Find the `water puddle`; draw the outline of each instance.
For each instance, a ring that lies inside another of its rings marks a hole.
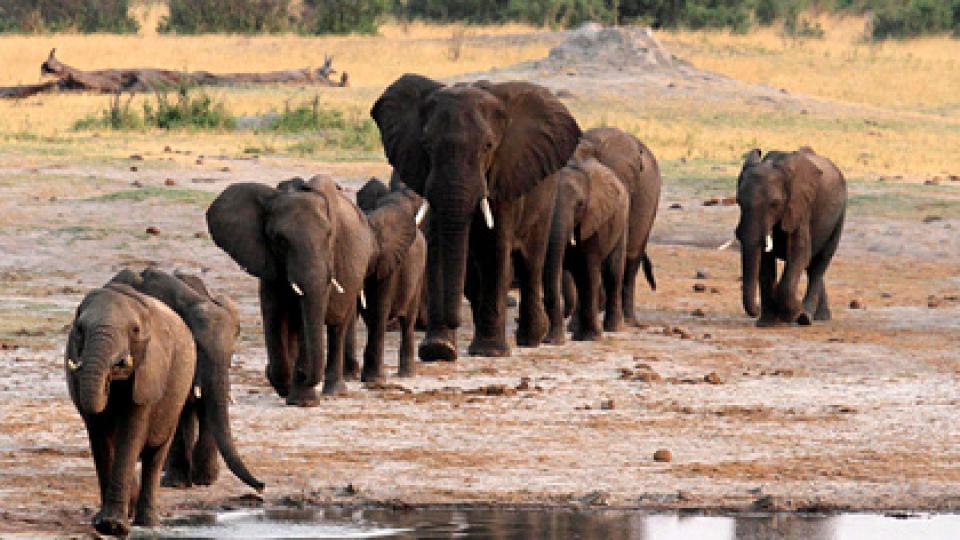
[[[340,509],[277,510],[235,511],[205,515],[173,521],[160,528],[134,530],[133,538],[183,538],[344,539],[380,538],[393,539],[537,539],[626,540],[898,540],[913,538],[940,540],[960,538],[960,515],[917,515],[905,518],[871,514],[847,514],[827,516],[811,516],[791,514],[759,515],[739,515],[735,517],[689,516],[619,511],[529,510],[422,510],[401,512],[379,509],[350,510]]]

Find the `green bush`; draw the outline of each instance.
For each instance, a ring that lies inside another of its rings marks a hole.
[[[140,26],[129,14],[129,0],[1,0],[0,5],[0,32],[46,32],[73,31],[88,33],[98,32],[121,33],[136,33]]]
[[[290,0],[167,0],[169,5],[169,14],[159,22],[158,31],[165,33],[191,34],[214,33],[274,33],[289,30],[292,25],[289,9]]]
[[[148,101],[143,104],[142,114],[131,107],[130,99],[121,104],[121,95],[112,97],[109,107],[98,114],[89,115],[75,122],[72,129],[79,130],[101,129],[126,130],[148,128],[173,129],[187,128],[200,129],[233,129],[236,125],[236,119],[228,111],[223,103],[215,100],[203,91],[197,92],[195,96],[187,86],[181,86],[175,93],[176,99],[171,101],[166,93],[156,93],[154,103]]]
[[[874,14],[872,38],[877,40],[889,38],[905,38],[919,36],[925,34],[945,33],[951,31],[957,32],[960,28],[960,2],[947,0],[909,0],[905,2],[890,1],[876,10]]]
[[[274,118],[270,119],[260,130],[287,133],[298,133],[307,132],[315,135],[308,141],[302,141],[291,147],[296,153],[310,153],[323,148],[336,148],[374,150],[380,145],[379,132],[374,122],[366,116],[358,112],[347,114],[339,110],[325,109],[320,107],[319,96],[309,102],[300,104],[293,107],[288,106]]]
[[[388,0],[303,0],[303,5],[298,27],[301,32],[309,34],[322,34],[331,33],[342,34],[355,32],[360,33],[376,33],[380,23],[388,8]]]

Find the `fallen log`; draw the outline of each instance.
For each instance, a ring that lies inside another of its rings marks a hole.
[[[57,49],[53,49],[40,67],[41,75],[56,79],[41,84],[6,87],[0,87],[0,98],[21,98],[58,89],[62,91],[83,91],[115,94],[125,92],[162,91],[183,85],[212,86],[227,86],[241,84],[316,84],[335,87],[346,87],[349,80],[347,73],[342,73],[338,81],[331,77],[338,72],[332,68],[332,57],[326,55],[324,63],[319,69],[308,68],[257,73],[239,73],[217,74],[205,71],[187,72],[153,68],[108,69],[87,71],[78,69],[60,62],[55,55]]]

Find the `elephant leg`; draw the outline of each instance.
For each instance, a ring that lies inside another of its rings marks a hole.
[[[401,342],[398,351],[398,377],[410,377],[415,376],[416,372],[415,357],[415,335],[417,316],[415,309],[412,314],[409,312],[399,318],[401,330]]]
[[[120,418],[115,440],[116,446],[108,485],[101,509],[92,521],[96,530],[102,534],[117,536],[124,536],[129,533],[128,506],[132,495],[131,488],[134,481],[135,468],[146,438],[148,425],[148,410],[141,406],[133,406],[127,415]],[[144,501],[141,493],[139,504],[152,505],[152,501]]]
[[[360,376],[360,366],[357,359],[356,350],[356,335],[357,317],[352,318],[345,338],[344,357],[344,378],[347,380],[357,380]]]
[[[445,284],[449,278],[443,271],[443,244],[440,239],[440,232],[437,220],[427,219],[429,231],[425,236],[428,244],[423,291],[423,298],[426,309],[427,321],[426,335],[419,345],[418,355],[424,362],[443,361],[455,361],[458,355],[457,330],[445,317],[446,296],[438,291],[435,284]],[[464,292],[470,299],[471,277],[472,271],[468,245],[464,288]],[[434,288],[428,290],[428,284]]]
[[[268,357],[266,372],[268,380],[281,397],[288,396],[292,380],[293,366],[299,352],[299,331],[300,321],[299,304],[284,291],[285,287],[277,287],[261,280],[259,289],[263,327]]]
[[[815,258],[807,272],[810,282],[808,289],[808,295],[816,282],[817,300],[815,304],[811,299],[809,306],[805,300],[804,305],[807,313],[812,313],[815,320],[827,321],[831,318],[824,278],[825,273],[839,244],[843,222],[842,217],[821,251]]]
[[[636,280],[641,264],[641,256],[634,258],[625,258],[621,293],[623,314],[625,320],[631,323],[636,323],[635,302]]]
[[[134,521],[136,525],[152,527],[160,525],[159,515],[155,506],[157,488],[159,484],[162,467],[171,444],[170,438],[157,448],[144,448],[141,454],[142,463],[140,493],[137,503],[137,509]]]
[[[821,290],[817,307],[814,313],[814,320],[825,321],[831,320],[832,316],[829,306],[827,293],[824,281],[821,278]]]
[[[545,246],[538,246],[527,256],[519,257],[517,268],[520,290],[519,320],[516,335],[517,345],[523,347],[536,347],[541,343],[549,328],[549,322],[544,306],[544,287],[543,272],[545,252]]]
[[[191,479],[193,467],[193,455],[194,446],[197,436],[197,408],[195,403],[186,403],[181,413],[180,418],[167,459],[164,475],[161,480],[161,485],[166,487],[183,488],[190,487],[192,483]]]
[[[578,256],[573,274],[578,290],[578,303],[576,315],[578,321],[573,336],[574,341],[590,341],[600,339],[602,334],[597,320],[600,283],[600,273],[599,264],[592,264],[586,256]]]
[[[191,481],[194,485],[212,485],[218,477],[219,471],[219,450],[216,442],[213,422],[216,420],[207,416],[207,408],[203,402],[196,402],[199,428],[196,444],[193,448],[192,458]],[[212,396],[206,396],[201,399],[212,399]]]
[[[478,265],[479,276],[478,305],[473,307],[474,317],[474,336],[467,352],[473,356],[505,357],[510,355],[510,348],[506,339],[506,301],[513,275],[509,233],[513,224],[502,218],[492,232],[484,229],[485,225],[475,224],[471,238],[471,253]]]
[[[802,227],[787,238],[787,248],[784,269],[777,290],[777,302],[779,309],[779,318],[781,322],[789,324],[797,321],[803,313],[802,301],[799,297],[799,283],[802,276],[811,263],[810,242],[807,231]]]
[[[361,380],[365,382],[377,382],[385,380],[384,367],[384,343],[386,331],[387,321],[395,290],[396,276],[373,283],[366,287],[368,305],[365,320],[367,327],[367,341],[364,353],[364,362]]]
[[[604,330],[610,332],[622,331],[624,324],[624,309],[621,303],[622,297],[623,278],[625,263],[625,249],[623,245],[618,245],[610,255],[602,262],[602,282],[605,293],[604,312]]]
[[[114,455],[114,431],[113,426],[107,423],[84,417],[95,465],[100,493],[101,506],[105,500],[110,481]]]
[[[544,286],[544,303],[549,319],[549,331],[543,343],[556,344],[563,344],[565,340],[565,333],[563,328],[565,307],[564,283],[565,273],[562,262],[562,254],[552,254],[551,257],[556,257],[560,260],[548,261],[545,269]]]
[[[776,267],[777,269],[776,256],[772,253],[762,253],[761,257],[759,273],[759,279],[761,303],[761,311],[760,316],[756,324],[761,327],[774,326],[778,323],[777,312],[778,314],[778,307],[776,297]]]
[[[347,393],[347,387],[343,377],[344,346],[347,330],[349,323],[345,322],[337,325],[327,325],[328,354],[324,377],[322,393],[326,395],[342,395]],[[355,313],[348,314],[348,319],[357,317]]]

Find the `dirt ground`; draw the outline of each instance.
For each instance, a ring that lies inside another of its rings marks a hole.
[[[321,163],[281,157],[202,156],[159,144],[141,149],[135,159],[73,160],[69,156],[0,154],[0,364],[9,369],[0,382],[0,532],[85,532],[98,504],[95,475],[83,425],[67,395],[61,363],[67,326],[82,296],[123,268],[150,265],[199,272],[213,290],[230,292],[242,308],[242,330],[233,372],[233,426],[240,450],[253,471],[268,484],[262,504],[324,503],[410,505],[451,504],[558,505],[720,511],[765,510],[960,510],[960,429],[956,421],[960,371],[960,184],[921,185],[886,182],[851,182],[852,202],[841,247],[827,278],[834,320],[809,327],[755,328],[740,306],[739,257],[736,249],[715,249],[733,236],[737,206],[703,205],[704,199],[731,195],[736,166],[677,163],[665,168],[664,191],[651,249],[659,289],[638,291],[641,324],[595,342],[516,350],[510,359],[464,358],[453,364],[418,365],[419,376],[368,389],[351,382],[350,393],[310,409],[287,408],[268,386],[255,281],[209,241],[202,212],[215,194],[234,181],[276,182],[296,174],[332,173],[349,189],[356,189],[370,174],[386,175],[383,163]],[[225,469],[214,487],[161,491],[162,515],[261,503]],[[388,340],[388,360],[395,367],[396,334]],[[657,450],[670,451],[670,462],[654,461]],[[467,326],[460,342],[464,349],[471,330]]]

